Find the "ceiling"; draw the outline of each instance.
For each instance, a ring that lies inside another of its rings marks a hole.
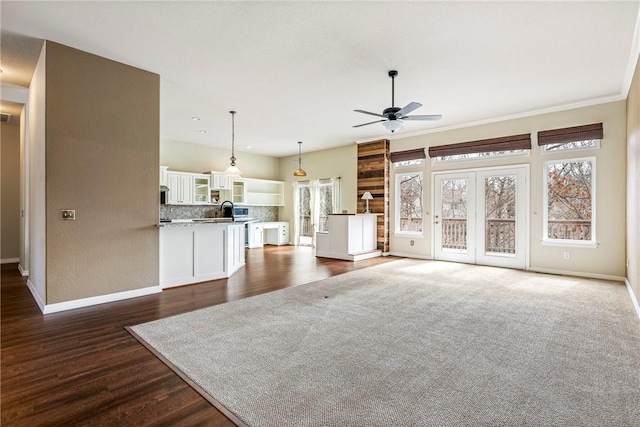
[[[230,149],[232,109],[238,112],[235,119],[237,152],[248,151],[280,157],[297,153],[299,140],[307,152],[390,136],[380,123],[355,129],[351,126],[376,119],[353,111],[357,108],[380,113],[391,104],[390,68],[399,70],[395,91],[396,107],[415,101],[425,105],[412,114],[443,114],[439,122],[407,122],[405,129],[393,138],[550,109],[624,99],[638,55],[638,30],[639,2],[553,2],[421,2],[267,1],[57,2],[1,1],[0,75],[4,83],[28,86],[43,38],[159,74],[161,78],[161,138],[193,142]]]

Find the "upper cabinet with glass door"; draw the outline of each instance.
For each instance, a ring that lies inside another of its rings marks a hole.
[[[166,173],[167,179],[167,185],[169,189],[168,200],[168,204],[189,205],[210,204],[210,192],[209,175],[169,171]]]

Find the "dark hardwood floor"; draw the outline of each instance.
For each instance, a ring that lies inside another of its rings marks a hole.
[[[165,290],[161,293],[122,301],[46,315],[41,313],[26,286],[26,279],[19,275],[16,264],[3,264],[1,272],[1,421],[2,426],[149,425],[182,425],[231,426],[231,422],[125,331],[125,327],[275,290],[318,280],[349,271],[391,261],[398,258],[388,257],[352,262],[315,258],[311,248],[283,246],[247,250],[247,266],[231,278]]]

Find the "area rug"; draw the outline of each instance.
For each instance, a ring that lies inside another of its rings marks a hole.
[[[564,277],[497,268],[418,260],[398,260],[323,280],[204,309],[128,328],[130,332],[239,426],[636,426],[640,425],[640,324],[625,287],[621,283]]]

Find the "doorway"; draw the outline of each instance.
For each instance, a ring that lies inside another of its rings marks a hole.
[[[524,269],[527,262],[527,187],[528,169],[525,165],[520,167],[482,169],[482,170],[434,173],[434,205],[433,212],[434,258],[440,260]]]

